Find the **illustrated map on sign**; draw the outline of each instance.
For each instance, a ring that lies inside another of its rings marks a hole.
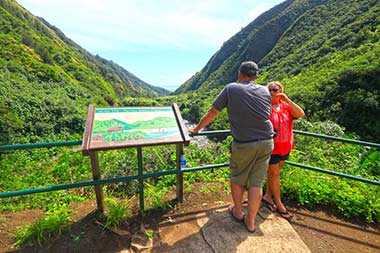
[[[128,143],[128,145],[134,145],[164,142],[175,142],[182,139],[181,135],[172,107],[131,107],[129,108],[99,108],[95,109],[95,113],[91,135],[91,146],[93,147],[107,145]]]

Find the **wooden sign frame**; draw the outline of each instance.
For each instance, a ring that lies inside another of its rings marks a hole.
[[[132,147],[137,147],[170,144],[177,144],[181,143],[187,145],[189,144],[190,138],[186,127],[177,105],[175,103],[170,107],[125,107],[95,108],[93,105],[89,105],[86,123],[83,137],[82,150],[84,155],[88,155],[93,151],[117,149]]]

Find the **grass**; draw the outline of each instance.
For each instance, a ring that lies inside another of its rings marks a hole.
[[[123,203],[113,198],[107,198],[105,202],[106,202],[108,208],[108,212],[106,214],[106,220],[103,229],[108,229],[112,227],[119,227],[122,222],[122,221],[126,219],[128,215],[128,204]]]
[[[219,185],[209,184],[205,185],[203,185],[199,190],[200,192],[205,193],[215,193],[219,191],[220,191],[220,187]]]
[[[148,238],[153,238],[154,236],[154,231],[146,231],[146,234]]]
[[[35,240],[40,246],[43,241],[49,239],[55,234],[61,234],[64,230],[68,229],[72,221],[71,214],[72,216],[73,212],[69,210],[68,205],[62,205],[60,206],[55,206],[55,208],[47,212],[45,217],[37,220],[37,221],[30,225],[25,225],[23,228],[16,232],[15,237],[16,241],[16,245],[21,245],[27,242],[33,243]]]

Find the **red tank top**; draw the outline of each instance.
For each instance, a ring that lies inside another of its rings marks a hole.
[[[293,127],[293,118],[291,114],[292,109],[290,105],[284,102],[280,102],[280,110],[276,111],[272,106],[272,112],[270,116],[270,121],[272,122],[274,130],[278,133],[276,135],[274,138],[274,148],[271,154],[277,154],[282,156],[287,154],[294,148]]]

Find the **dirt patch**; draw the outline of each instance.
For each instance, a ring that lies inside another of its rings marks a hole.
[[[59,235],[55,235],[52,239],[42,244],[24,245],[18,248],[14,246],[15,241],[11,235],[24,224],[30,224],[44,215],[41,210],[27,210],[22,212],[0,213],[0,252],[130,252],[132,235],[140,229],[136,207],[134,211],[135,215],[117,229],[111,230],[103,229],[101,216],[96,211],[96,202],[96,200],[72,204],[72,208],[75,212],[71,228]],[[289,202],[288,205],[290,210],[295,213],[295,219],[291,222],[294,228],[312,252],[380,252],[380,230],[379,225],[372,225],[360,220],[347,220],[331,213],[325,208],[310,210]],[[200,212],[228,206],[232,202],[230,195],[224,192],[222,186],[217,184],[194,184],[192,192],[185,192],[184,202],[166,210],[154,210],[145,213],[144,226],[147,230],[158,231],[158,225],[174,216],[179,217],[184,213],[188,217],[194,214],[194,216]],[[170,241],[177,241],[181,238],[180,234],[171,234]],[[168,198],[173,198],[173,192]]]
[[[290,209],[295,213],[296,217],[292,223],[294,228],[312,252],[350,252],[354,253],[361,252],[380,252],[380,228],[379,224],[369,224],[362,220],[356,219],[350,220],[330,211],[329,207],[323,207],[311,210],[298,205],[288,203],[291,207]]]
[[[0,252],[5,252],[15,250],[15,245],[14,247],[15,242],[14,235],[18,229],[22,228],[25,224],[31,224],[41,217],[45,214],[40,210],[24,210],[26,211],[14,212],[8,212],[0,213]]]

